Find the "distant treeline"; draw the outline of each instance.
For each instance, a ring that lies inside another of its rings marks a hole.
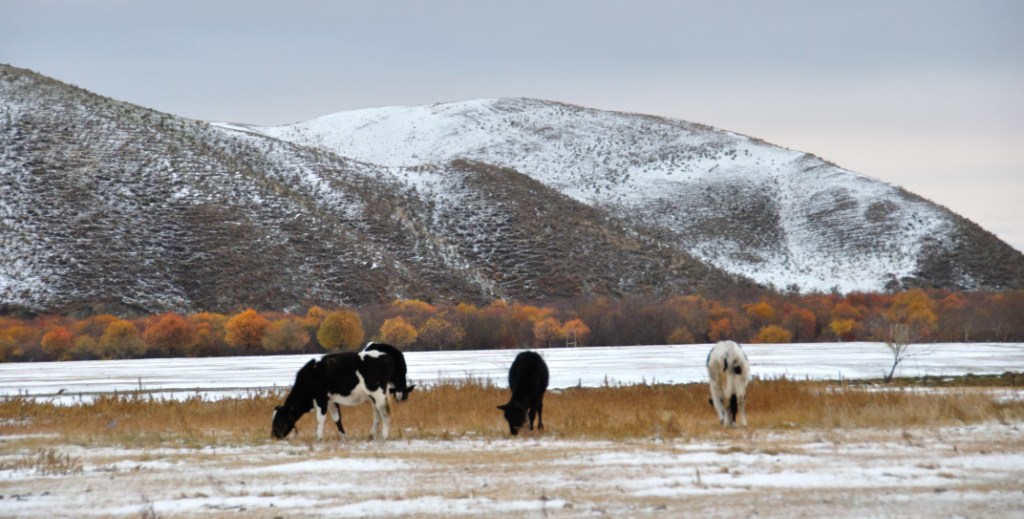
[[[311,353],[357,348],[369,340],[387,342],[408,350],[428,350],[706,343],[728,338],[749,343],[856,341],[891,341],[897,328],[901,339],[916,342],[1024,342],[1024,291],[979,293],[914,290],[896,293],[823,294],[739,296],[715,299],[694,295],[663,298],[582,298],[542,304],[495,301],[483,307],[465,303],[436,305],[417,300],[397,300],[389,304],[352,308],[325,309],[315,306],[300,314],[246,310],[231,314],[205,312],[185,315],[168,313],[137,318],[97,315],[82,319],[50,315],[27,319],[0,317],[0,361],[22,361]]]

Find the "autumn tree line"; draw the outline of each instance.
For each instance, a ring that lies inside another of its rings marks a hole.
[[[132,318],[98,314],[80,320],[50,314],[28,319],[0,316],[0,362],[193,356],[215,356],[308,353],[357,349],[369,340],[387,342],[411,351],[426,350],[561,347],[570,344],[581,346],[708,343],[727,338],[749,343],[775,343],[845,341],[892,341],[895,327],[916,342],[1024,342],[1024,291],[989,293],[959,293],[916,289],[898,293],[809,294],[736,297],[712,299],[697,295],[662,298],[581,298],[538,305],[498,300],[484,306],[468,304],[436,304],[410,299],[363,307],[325,309],[314,305],[303,313],[262,312],[248,309],[232,314],[206,312],[184,315],[169,313]]]

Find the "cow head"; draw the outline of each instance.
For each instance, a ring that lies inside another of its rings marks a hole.
[[[389,392],[394,396],[397,401],[405,401],[408,399],[409,395],[414,389],[417,386],[415,384],[411,385],[408,385],[403,388],[391,387]]]
[[[520,429],[526,425],[527,421],[527,413],[525,408],[520,404],[514,401],[508,403],[497,407],[504,412],[504,417],[508,423],[511,435],[516,436]]]
[[[277,406],[273,415],[272,422],[272,437],[279,440],[284,438],[293,430],[298,419],[303,414],[289,407],[281,406]]]

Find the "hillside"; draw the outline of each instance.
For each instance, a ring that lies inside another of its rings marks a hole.
[[[735,288],[751,283],[717,270],[608,215],[606,211],[582,203],[513,170],[467,161],[409,168],[374,165],[249,132],[231,131],[105,98],[22,69],[0,65],[0,309],[78,313],[231,310],[249,306],[265,309],[298,309],[310,305],[364,304],[401,297],[482,302],[497,297],[539,299],[588,293],[612,295]]]
[[[642,115],[607,112],[530,99],[494,99],[411,107],[378,108],[338,113],[291,126],[245,129],[362,161],[396,167],[444,164],[458,157],[514,169],[583,204],[608,211],[610,215],[716,267],[781,289],[867,291],[908,287],[938,287],[967,290],[1020,287],[1024,282],[1024,255],[964,218],[898,187],[842,169],[815,156],[774,146],[759,140],[683,121]]]
[[[628,295],[756,290],[765,287],[804,290],[878,290],[914,286],[972,289],[1024,288],[1024,256],[971,222],[899,188],[842,169],[813,156],[700,125],[649,116],[605,112],[529,99],[483,100],[418,107],[370,109],[336,114],[293,126],[268,128],[190,120],[105,98],[23,69],[0,67],[0,309],[74,313],[236,310],[249,306],[269,310],[371,303],[406,297],[443,301],[538,300],[586,295]]]

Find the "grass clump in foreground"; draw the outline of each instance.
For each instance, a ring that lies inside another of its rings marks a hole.
[[[272,409],[284,400],[284,392],[259,392],[243,398],[212,400],[197,396],[177,401],[130,393],[98,396],[94,401],[67,406],[16,398],[0,400],[0,435],[55,435],[73,443],[142,446],[169,444],[196,447],[225,444],[269,443]],[[939,391],[910,387],[884,387],[780,379],[753,381],[748,390],[747,412],[750,430],[797,429],[908,428],[994,421],[1012,422],[1024,419],[1024,402],[1016,399],[1001,401],[989,392],[966,387],[946,387]],[[611,386],[548,391],[544,409],[546,435],[569,439],[699,438],[730,434],[718,425],[706,384]],[[507,401],[509,391],[473,380],[442,383],[415,391],[406,403],[392,402],[392,437],[409,439],[496,438],[507,436],[507,428],[496,406]],[[365,439],[372,417],[369,405],[342,408],[343,421],[351,439]],[[298,422],[298,436],[291,441],[313,441],[316,424],[311,412]],[[333,424],[325,424],[325,441],[337,437]]]

